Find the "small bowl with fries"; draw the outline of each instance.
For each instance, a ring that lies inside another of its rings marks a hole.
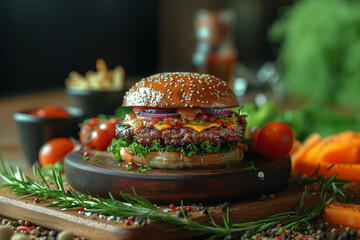
[[[116,108],[121,106],[123,97],[125,93],[124,82],[125,72],[122,66],[117,66],[113,69],[109,70],[104,60],[99,58],[96,62],[96,67],[97,71],[88,71],[84,76],[74,71],[69,73],[69,77],[65,80],[66,92],[68,95],[73,106],[81,108],[85,111],[86,117],[94,117],[100,114],[114,114]]]

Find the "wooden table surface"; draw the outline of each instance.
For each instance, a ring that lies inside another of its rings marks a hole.
[[[4,160],[9,160],[13,166],[19,165],[23,170],[28,170],[31,166],[26,162],[25,157],[22,151],[19,140],[17,132],[16,126],[12,118],[14,112],[21,110],[25,110],[47,105],[70,106],[70,101],[67,96],[64,89],[59,89],[45,92],[2,98],[0,98],[0,152],[2,155]]]

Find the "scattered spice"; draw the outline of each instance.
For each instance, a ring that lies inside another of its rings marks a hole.
[[[85,161],[89,160],[90,157],[88,152],[86,150],[83,154],[83,160]]]
[[[260,180],[264,180],[264,172],[260,171],[258,173],[258,179]]]

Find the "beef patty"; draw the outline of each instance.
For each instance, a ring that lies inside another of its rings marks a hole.
[[[208,128],[200,132],[198,132],[188,127],[178,127],[166,129],[160,131],[154,128],[143,128],[138,130],[137,134],[134,134],[133,129],[130,125],[123,125],[121,122],[116,125],[116,136],[121,139],[130,143],[135,139],[142,145],[151,146],[153,141],[155,140],[161,144],[166,145],[177,147],[183,147],[188,145],[192,143],[199,146],[203,142],[208,141],[211,146],[216,146],[220,144],[237,143],[243,139],[245,126],[241,124],[235,129],[230,129],[224,126]]]

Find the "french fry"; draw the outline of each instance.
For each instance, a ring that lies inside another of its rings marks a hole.
[[[113,70],[109,70],[107,65],[104,60],[100,58],[96,62],[96,66],[97,72],[91,71],[86,72],[84,76],[74,71],[69,73],[69,77],[65,79],[65,83],[68,88],[87,89],[93,90],[112,91],[120,91],[124,88],[124,84],[125,72],[123,66],[116,66]]]
[[[100,58],[101,59],[97,59],[96,63],[96,67],[97,71],[108,71],[108,68],[104,60]]]

